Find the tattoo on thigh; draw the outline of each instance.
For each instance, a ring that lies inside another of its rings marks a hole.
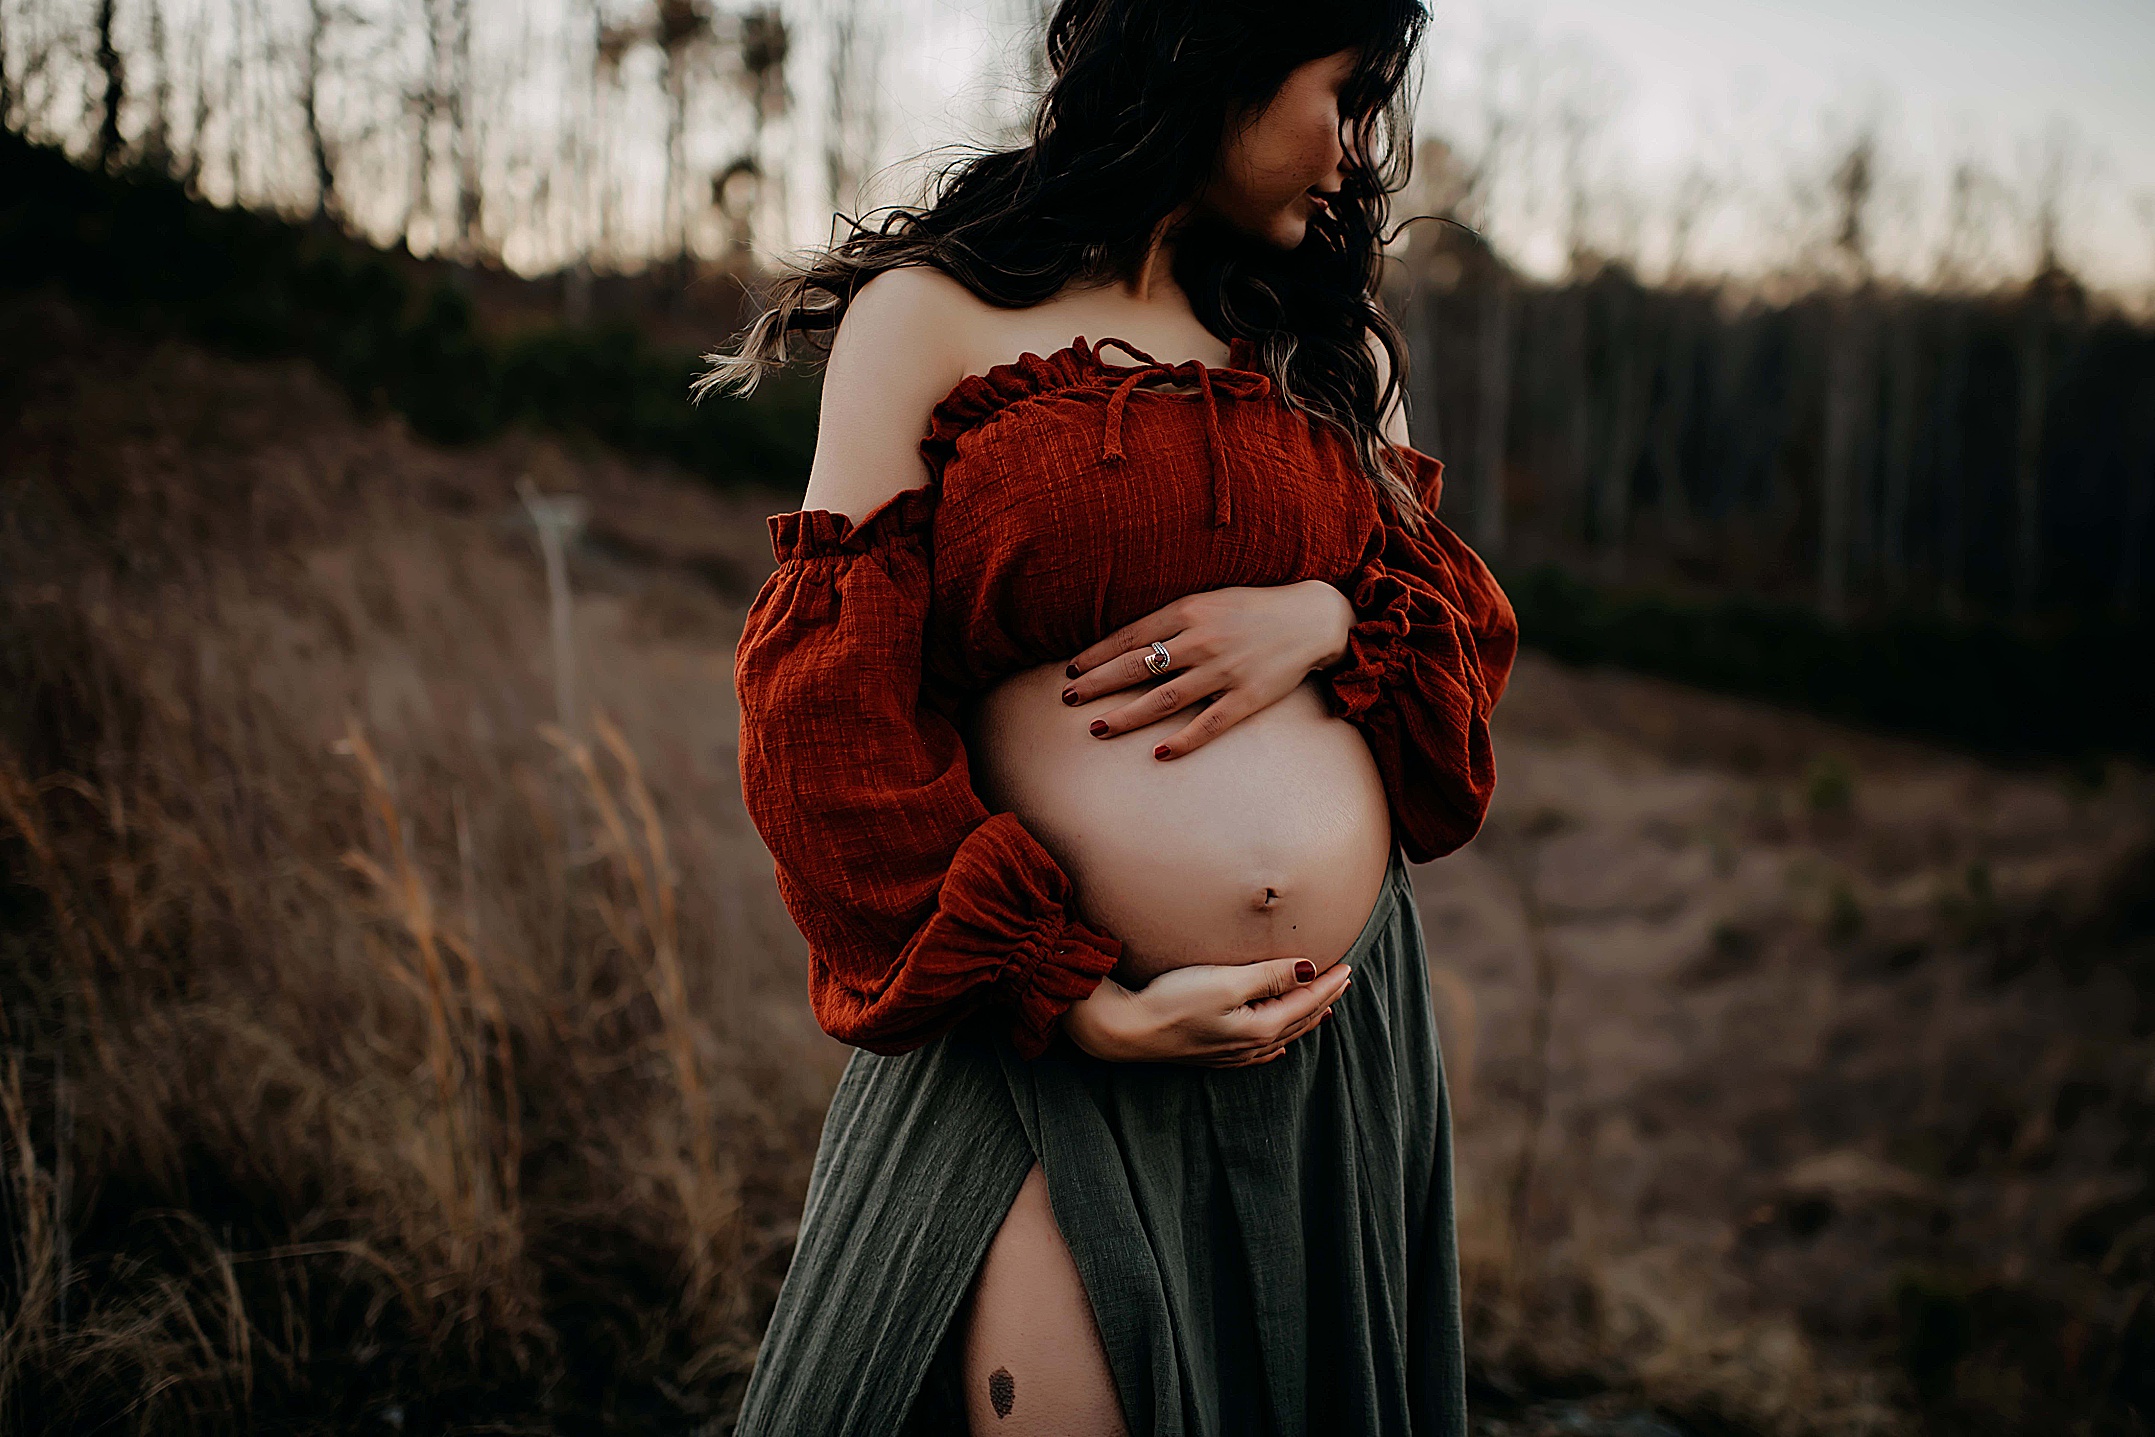
[[[1014,1408],[1015,1394],[1015,1381],[1007,1368],[998,1368],[989,1376],[989,1395],[998,1419],[1007,1418]]]

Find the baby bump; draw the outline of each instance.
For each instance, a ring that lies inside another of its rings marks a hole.
[[[1125,942],[1118,979],[1133,987],[1170,968],[1197,963],[1241,963],[1306,956],[1321,969],[1340,959],[1360,932],[1385,879],[1393,839],[1381,777],[1358,729],[1330,715],[1314,678],[1193,752],[1163,763],[1150,750],[1201,712],[1194,706],[1143,728],[1100,740],[1086,731],[1090,720],[1129,703],[1147,690],[1137,686],[1073,708],[1062,703],[1063,666],[1052,663],[1011,676],[982,698],[972,715],[969,748],[975,785],[991,811],[1012,811],[1072,876],[1085,918]]]

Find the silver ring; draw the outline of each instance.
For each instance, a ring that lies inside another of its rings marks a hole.
[[[1165,674],[1173,664],[1168,650],[1163,642],[1153,641],[1150,646],[1150,651],[1144,659],[1145,666],[1152,675]]]

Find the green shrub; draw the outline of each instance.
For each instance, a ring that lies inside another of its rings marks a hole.
[[[1743,598],[1686,602],[1658,594],[1597,589],[1558,569],[1504,574],[1525,642],[1570,663],[1615,665],[1888,730],[1904,732],[1995,754],[2075,757],[2103,752],[2155,758],[2155,680],[2135,656],[2155,649],[2155,639],[2142,628],[2102,619],[2059,620],[2044,628],[2021,629],[1982,623],[1954,625],[1926,617],[1896,617],[1835,626],[1812,611]]]

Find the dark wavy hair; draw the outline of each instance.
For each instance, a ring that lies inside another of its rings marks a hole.
[[[1175,233],[1174,274],[1206,329],[1222,339],[1245,338],[1285,402],[1349,436],[1365,473],[1412,529],[1424,515],[1403,457],[1381,434],[1381,420],[1405,381],[1406,346],[1376,300],[1390,195],[1404,185],[1411,162],[1407,84],[1411,58],[1428,16],[1415,0],[1061,0],[1046,31],[1051,77],[1024,146],[974,155],[945,170],[926,208],[896,207],[782,273],[734,352],[710,354],[694,392],[749,392],[766,369],[789,359],[795,334],[825,348],[858,288],[879,273],[907,265],[933,265],[989,304],[1017,309],[1047,301],[1068,284],[1135,278],[1162,222],[1206,186],[1234,115],[1263,106],[1302,63],[1352,48],[1360,53],[1340,100],[1351,146],[1343,192],[1290,251],[1208,218],[1194,218]],[[1390,372],[1381,385],[1370,339],[1386,350]]]

